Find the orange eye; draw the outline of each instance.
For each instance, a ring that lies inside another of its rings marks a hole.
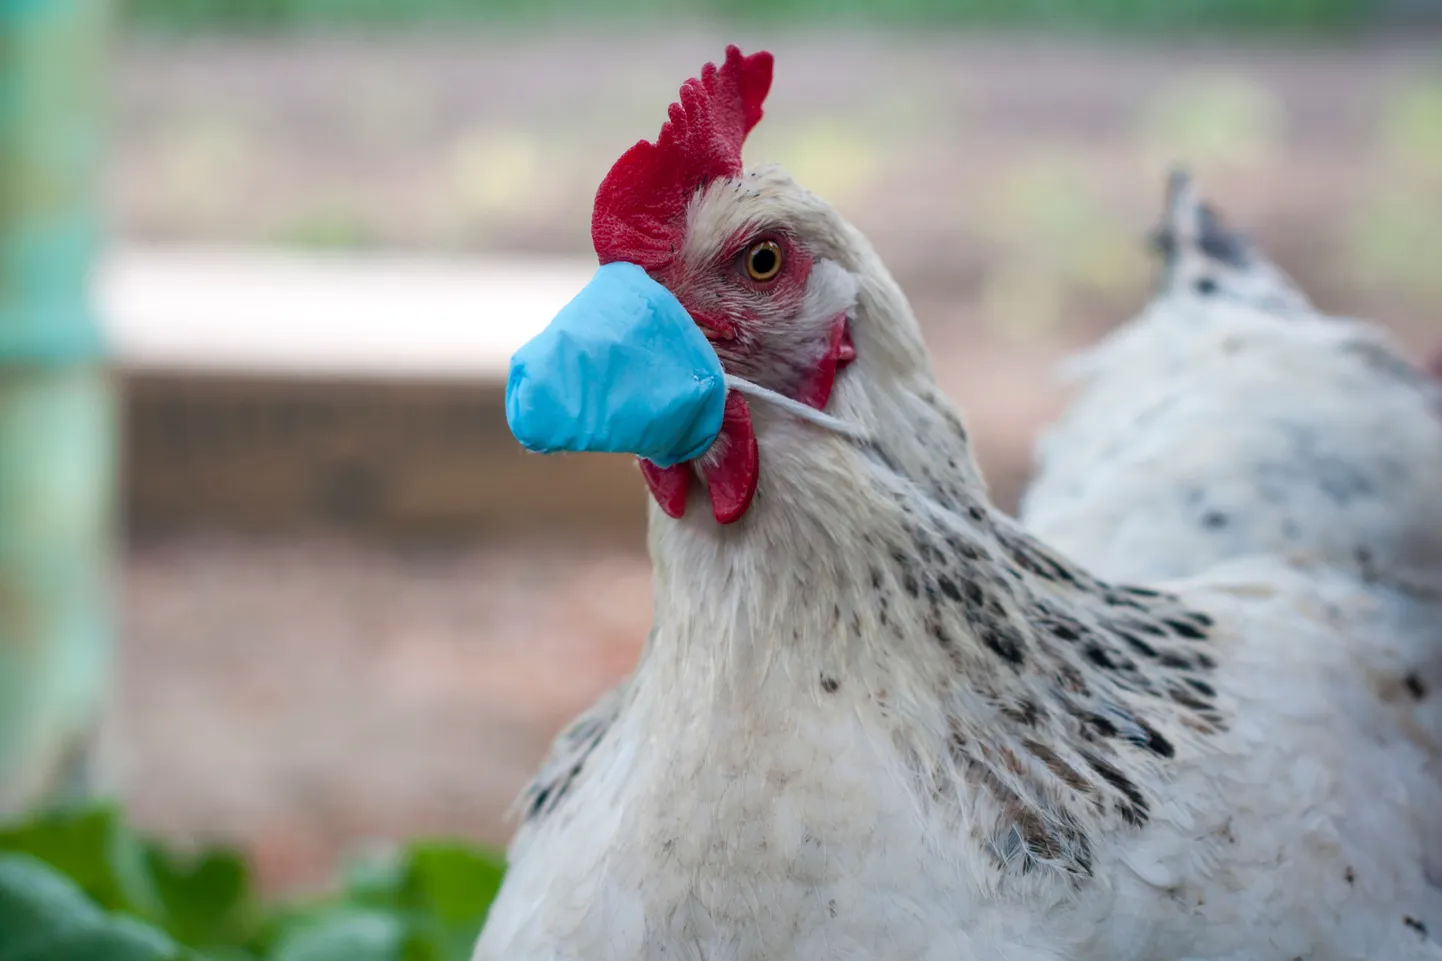
[[[750,279],[756,282],[766,282],[775,278],[780,272],[783,262],[782,250],[777,243],[768,240],[756,243],[747,250],[745,256],[745,268]]]

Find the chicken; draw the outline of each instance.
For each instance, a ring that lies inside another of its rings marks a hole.
[[[1183,174],[1172,180],[1166,222],[1157,234],[1167,262],[1163,290],[1140,316],[1071,366],[1083,390],[1039,446],[1037,470],[1018,513],[1029,530],[1104,576],[1122,578],[1183,576],[1203,571],[1222,560],[1251,553],[1301,553],[1370,577],[1442,586],[1442,582],[1442,389],[1377,326],[1320,315],[1292,282],[1244,240],[1224,230]]]
[[[507,875],[473,954],[476,961],[688,959],[714,961],[1090,961],[1442,958],[1428,933],[1442,923],[1438,870],[1442,785],[1435,773],[1439,727],[1418,709],[1428,694],[1409,672],[1442,646],[1442,622],[1419,619],[1411,598],[1325,565],[1275,556],[1240,557],[1187,580],[1101,575],[1052,548],[990,504],[961,419],[938,388],[910,306],[864,237],[776,166],[743,169],[739,153],[771,84],[772,57],[729,49],[724,64],[687,83],[657,141],[633,146],[601,183],[592,224],[600,261],[635,263],[677,299],[710,340],[725,371],[852,425],[845,433],[731,393],[715,443],[699,458],[665,468],[645,464],[655,596],[653,629],[633,675],[564,734],[526,796]]]

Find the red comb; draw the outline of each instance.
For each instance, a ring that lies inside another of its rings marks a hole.
[[[618,160],[599,186],[593,211],[592,240],[601,264],[625,260],[649,270],[670,263],[682,232],[685,207],[696,190],[718,177],[733,176],[742,170],[741,149],[746,136],[762,117],[762,105],[772,81],[773,58],[767,51],[744,56],[735,45],[728,46],[722,68],[706,63],[699,78],[689,79],[680,89],[680,103],[674,103],[655,143],[640,141]]]

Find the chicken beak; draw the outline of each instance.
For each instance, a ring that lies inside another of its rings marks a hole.
[[[730,321],[712,314],[692,313],[692,318],[707,340],[712,343],[722,343],[735,340],[736,336],[736,325]]]

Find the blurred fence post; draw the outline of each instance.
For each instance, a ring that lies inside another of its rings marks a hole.
[[[0,812],[57,798],[87,784],[96,721],[108,681],[114,631],[111,591],[116,440],[115,398],[88,289],[100,237],[99,179],[107,87],[103,80],[111,11],[109,0],[0,0]]]

